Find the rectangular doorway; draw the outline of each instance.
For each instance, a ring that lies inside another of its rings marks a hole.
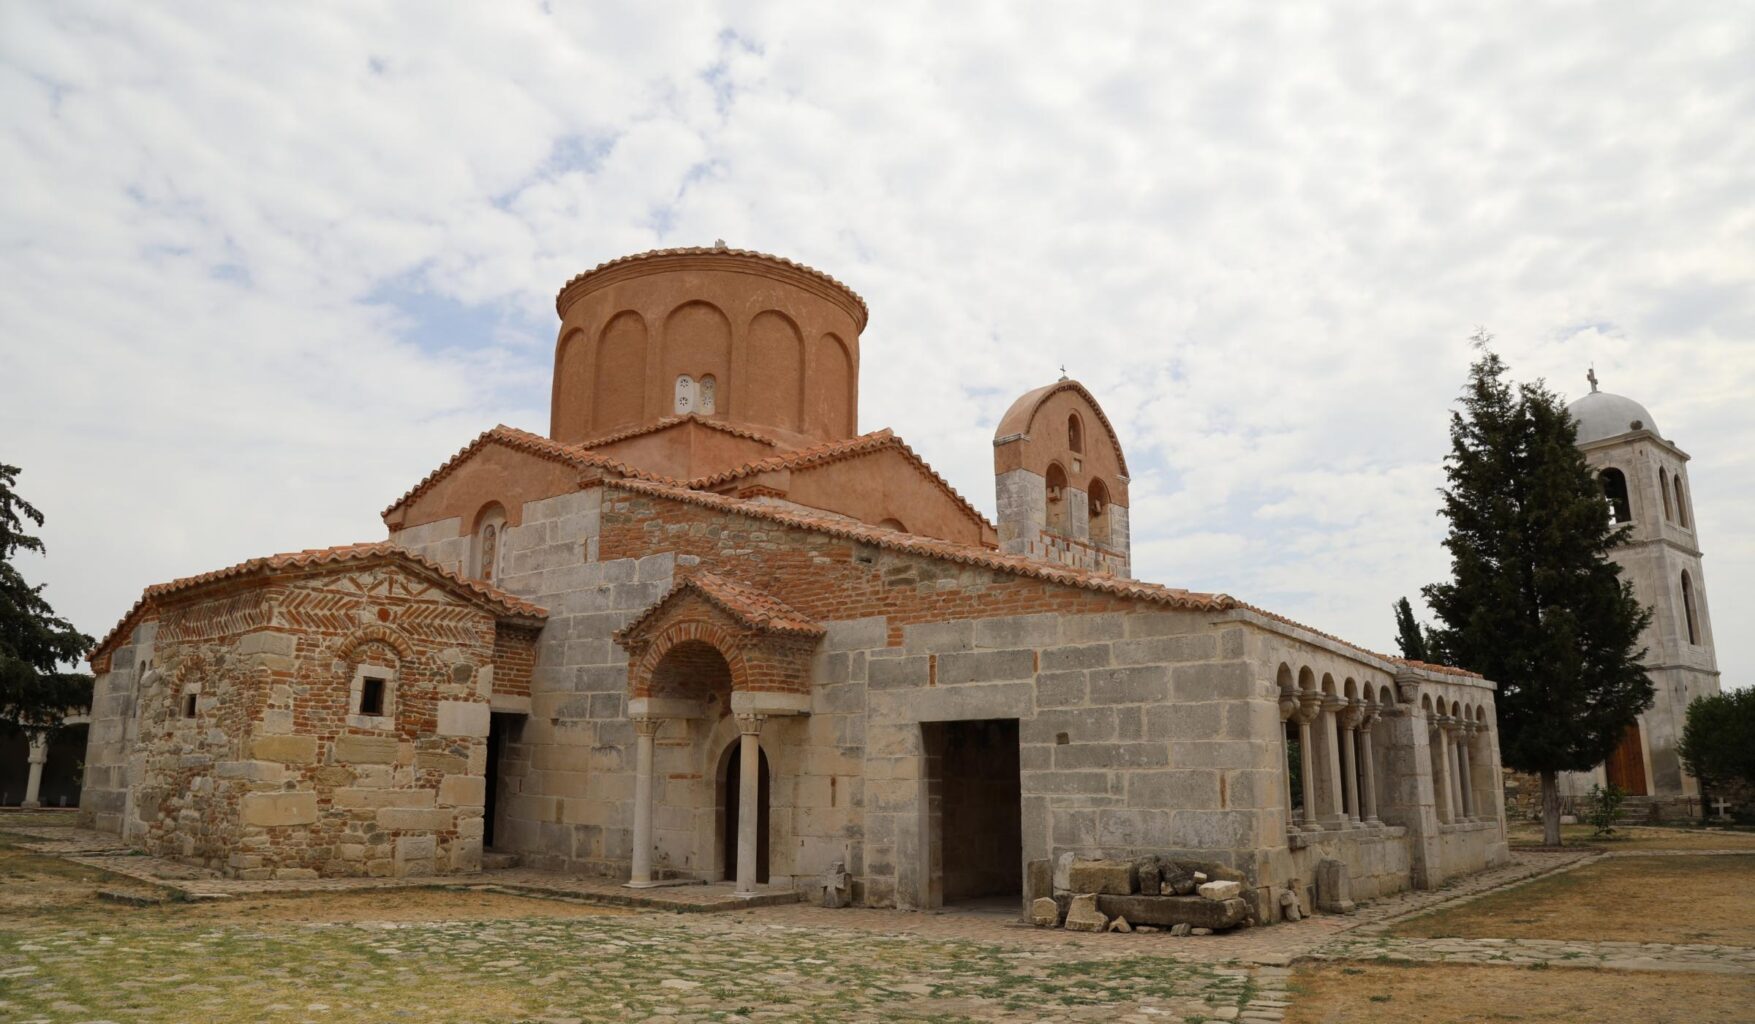
[[[495,850],[497,814],[500,808],[500,791],[505,782],[508,745],[519,741],[525,714],[493,712],[490,716],[485,767],[485,782],[483,828],[483,847],[487,850]]]
[[[928,813],[930,817],[932,888],[940,905],[1016,914],[1023,891],[1023,860],[1019,738],[1017,719],[982,719],[922,724],[927,762]]]

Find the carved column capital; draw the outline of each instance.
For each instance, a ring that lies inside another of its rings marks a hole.
[[[1302,723],[1307,724],[1314,722],[1321,710],[1323,701],[1323,695],[1314,691],[1302,691],[1298,696],[1298,705],[1297,720]]]
[[[637,734],[646,737],[654,737],[664,723],[665,719],[659,717],[647,715],[633,716],[631,721]]]
[[[740,734],[748,736],[754,736],[758,735],[767,716],[759,713],[740,713],[735,716]]]

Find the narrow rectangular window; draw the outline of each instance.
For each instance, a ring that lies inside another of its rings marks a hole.
[[[185,693],[183,714],[185,718],[195,718],[197,713],[197,704],[198,696],[195,692]]]
[[[385,679],[366,676],[362,681],[359,714],[366,716],[381,716],[384,712]]]

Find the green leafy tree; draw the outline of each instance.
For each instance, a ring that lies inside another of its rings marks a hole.
[[[1397,643],[1402,657],[1416,661],[1431,662],[1436,659],[1428,640],[1429,629],[1423,627],[1416,619],[1409,600],[1404,596],[1393,605],[1397,626]]]
[[[1421,591],[1440,622],[1432,635],[1439,656],[1499,683],[1496,704],[1502,761],[1540,777],[1546,843],[1560,844],[1558,772],[1589,770],[1606,759],[1640,712],[1651,705],[1655,689],[1640,665],[1639,636],[1651,619],[1608,554],[1627,539],[1631,527],[1614,525],[1598,480],[1576,447],[1576,428],[1558,397],[1542,383],[1512,384],[1502,359],[1487,347],[1490,337],[1480,332],[1475,339],[1480,352],[1453,418],[1441,514],[1448,519],[1452,578]]]
[[[30,524],[41,527],[44,515],[13,491],[19,468],[0,463],[0,719],[27,728],[54,728],[69,710],[90,705],[92,678],[87,674],[63,671],[90,650],[93,640],[56,615],[42,595],[43,585],[30,586],[13,563],[13,555],[19,551],[43,552],[42,540],[26,532]]]
[[[1720,789],[1740,783],[1755,787],[1755,687],[1697,698],[1690,703],[1678,752],[1686,769],[1707,787]]]

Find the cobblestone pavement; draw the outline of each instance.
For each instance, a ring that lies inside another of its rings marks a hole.
[[[1462,904],[1507,887],[1614,856],[1651,856],[1662,851],[1515,853],[1510,863],[1432,892],[1404,892],[1363,905],[1357,913],[1203,937],[1173,938],[1165,934],[1095,935],[1029,928],[1008,911],[923,913],[788,905],[739,907],[727,915],[672,914],[400,924],[178,924],[173,917],[111,930],[57,928],[52,918],[0,923],[0,1021],[255,1021],[495,1019],[561,1022],[606,1021],[976,1020],[981,1021],[1280,1022],[1289,1008],[1292,963],[1343,961],[1534,965],[1640,971],[1720,972],[1755,976],[1755,949],[1728,946],[1498,939],[1413,939],[1384,935],[1388,923]],[[244,896],[451,885],[594,903],[628,891],[610,882],[514,869],[455,879],[352,879],[240,882],[122,851],[112,837],[62,828],[3,828],[39,850],[179,891]],[[711,901],[710,886],[660,891]]]
[[[1690,971],[1755,975],[1755,948],[1719,945],[1647,943],[1610,941],[1592,942],[1571,940],[1426,938],[1420,939],[1355,934],[1331,941],[1309,955],[1309,959],[1528,965],[1540,963],[1552,966],[1601,968],[1619,970]]]

